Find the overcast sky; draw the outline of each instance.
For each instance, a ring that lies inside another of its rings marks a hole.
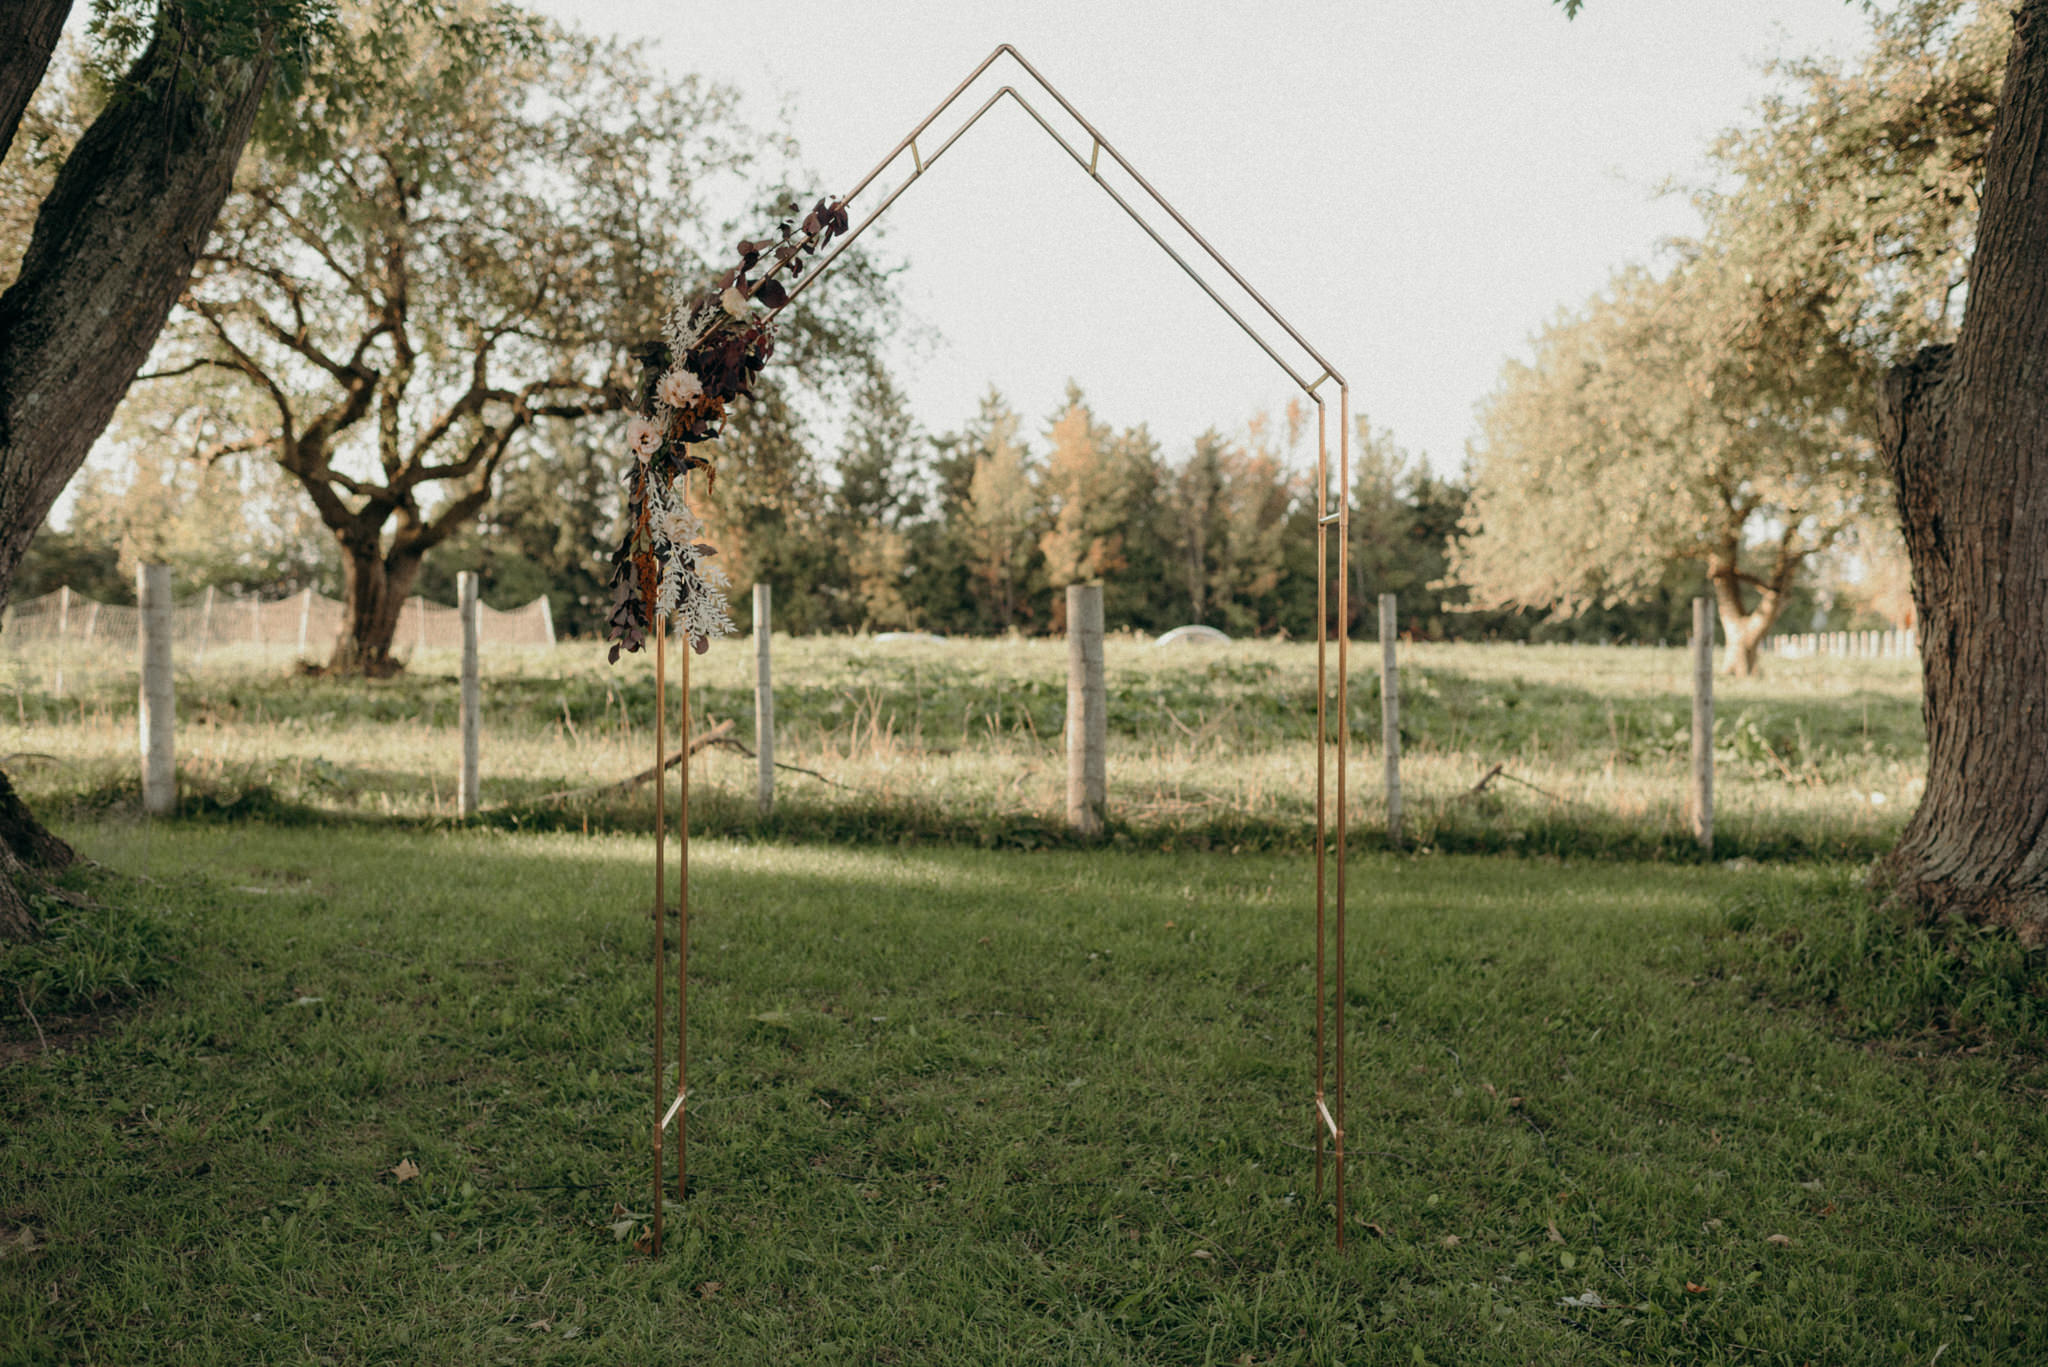
[[[1501,364],[1557,309],[1583,301],[1619,264],[1654,260],[1659,239],[1697,227],[1685,199],[1655,193],[1669,178],[1700,179],[1704,145],[1769,88],[1759,62],[1778,53],[1854,53],[1864,40],[1861,10],[1840,0],[1595,0],[1570,24],[1545,0],[1357,0],[1330,4],[1105,0],[1029,3],[794,0],[765,8],[637,0],[542,0],[542,7],[593,30],[653,40],[661,67],[706,73],[740,88],[755,119],[785,117],[820,191],[846,190],[999,42],[1012,42],[1351,381],[1353,408],[1453,470]],[[898,360],[919,418],[937,430],[959,425],[993,382],[1038,430],[1070,375],[1084,386],[1100,416],[1118,425],[1147,421],[1173,452],[1206,426],[1238,429],[1253,410],[1284,404],[1292,385],[1020,110],[996,109],[880,220],[880,251],[903,264],[902,296],[937,341]],[[920,142],[928,152],[978,98]],[[1022,74],[990,72],[982,90]]]

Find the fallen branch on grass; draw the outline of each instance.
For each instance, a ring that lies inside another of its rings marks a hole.
[[[836,788],[845,789],[847,785],[842,784],[812,769],[779,761],[773,761],[774,768],[805,774]],[[706,743],[733,750],[748,758],[756,758],[756,752],[731,735],[720,735]],[[719,730],[729,731],[733,724],[729,721],[720,724]]]
[[[1555,801],[1566,802],[1571,800],[1551,792],[1533,783],[1505,771],[1504,761],[1495,763],[1478,781],[1465,796],[1477,796],[1485,793],[1496,777],[1519,784]]]
[[[627,779],[612,783],[555,792],[517,802],[499,803],[483,810],[487,812],[502,810],[509,807],[560,802],[580,797],[626,792],[651,781],[661,774],[678,766],[686,756],[728,740],[735,724],[729,719],[692,738],[686,750],[678,750],[659,765],[650,767]]]

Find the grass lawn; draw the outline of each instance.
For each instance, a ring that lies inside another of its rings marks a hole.
[[[653,1262],[614,1236],[615,1208],[647,1210],[649,980],[646,842],[611,836],[106,822],[67,829],[85,852],[143,883],[144,914],[182,955],[171,985],[77,1048],[0,1066],[0,1363],[316,1363],[2035,1363],[2048,1343],[2048,1132],[2040,1061],[1971,1028],[1967,1001],[1940,1034],[1871,1039],[1889,999],[1839,984],[1808,994],[1855,900],[1840,866],[1752,867],[1370,855],[1353,863],[1351,1248],[1340,1258],[1311,1180],[1309,864],[1286,856],[849,848],[698,842],[693,940],[693,1195],[670,1213],[670,1254]]]

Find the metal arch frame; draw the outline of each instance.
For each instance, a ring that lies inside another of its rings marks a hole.
[[[1315,1042],[1313,1129],[1318,1199],[1324,1190],[1326,1155],[1333,1164],[1337,1248],[1345,1249],[1346,940],[1347,936],[1349,383],[1013,45],[1003,42],[984,59],[839,201],[838,208],[851,203],[908,150],[913,171],[791,286],[769,316],[780,313],[811,287],[862,234],[999,102],[1008,97],[1029,115],[1313,402],[1317,411],[1317,707]],[[655,993],[655,1077],[657,1106],[668,1103],[654,1131],[654,1199],[651,1250],[662,1252],[664,1188],[662,1166],[665,1133],[672,1122],[677,1134],[676,1198],[686,1195],[686,1083],[688,923],[689,647],[682,651],[682,734],[677,1038],[679,1072],[672,1100],[663,1090],[665,869],[662,752],[667,630],[657,630]],[[1321,371],[1312,382],[1197,270],[1124,195],[1102,178],[1104,153]],[[1003,84],[927,156],[917,140],[1005,54],[1086,133],[1092,144],[1085,158],[1014,85]],[[1329,659],[1329,543],[1332,526],[1337,532],[1335,727],[1334,916],[1327,884],[1332,855],[1327,771],[1331,739]],[[1321,389],[1332,380],[1338,387],[1337,507],[1331,510],[1328,402]],[[789,263],[777,261],[767,272],[771,278]],[[1327,952],[1334,929],[1334,956]]]

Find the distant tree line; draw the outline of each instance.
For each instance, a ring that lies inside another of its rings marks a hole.
[[[1170,452],[1143,425],[1117,430],[1099,420],[1075,384],[1034,424],[992,389],[972,419],[949,433],[921,431],[891,377],[874,365],[854,392],[838,450],[822,454],[783,387],[772,381],[723,440],[716,490],[698,497],[734,583],[735,615],[744,627],[746,594],[758,579],[774,584],[778,627],[797,633],[922,630],[948,635],[1058,632],[1067,583],[1101,581],[1109,627],[1154,633],[1197,622],[1240,636],[1312,637],[1315,630],[1314,448],[1303,408],[1253,417],[1232,433],[1211,430]],[[63,584],[107,602],[132,600],[135,562],[171,563],[180,592],[211,586],[275,597],[305,587],[338,596],[345,576],[335,541],[276,464],[249,454],[205,464],[143,442],[119,465],[93,465],[79,476],[67,529],[45,529],[23,564],[16,596],[29,598]],[[1577,613],[1478,607],[1451,570],[1472,515],[1473,492],[1361,418],[1352,441],[1351,627],[1355,637],[1375,635],[1377,595],[1399,594],[1402,634],[1421,639],[1660,642],[1683,639],[1699,577],[1680,564],[1629,601],[1581,604]],[[494,496],[476,519],[425,556],[414,591],[450,603],[459,570],[479,571],[486,601],[504,608],[548,596],[559,632],[597,635],[609,604],[605,550],[619,515],[623,456],[611,422],[542,420],[499,469]],[[1792,621],[1847,623],[1855,607],[1822,612],[1806,584]]]

